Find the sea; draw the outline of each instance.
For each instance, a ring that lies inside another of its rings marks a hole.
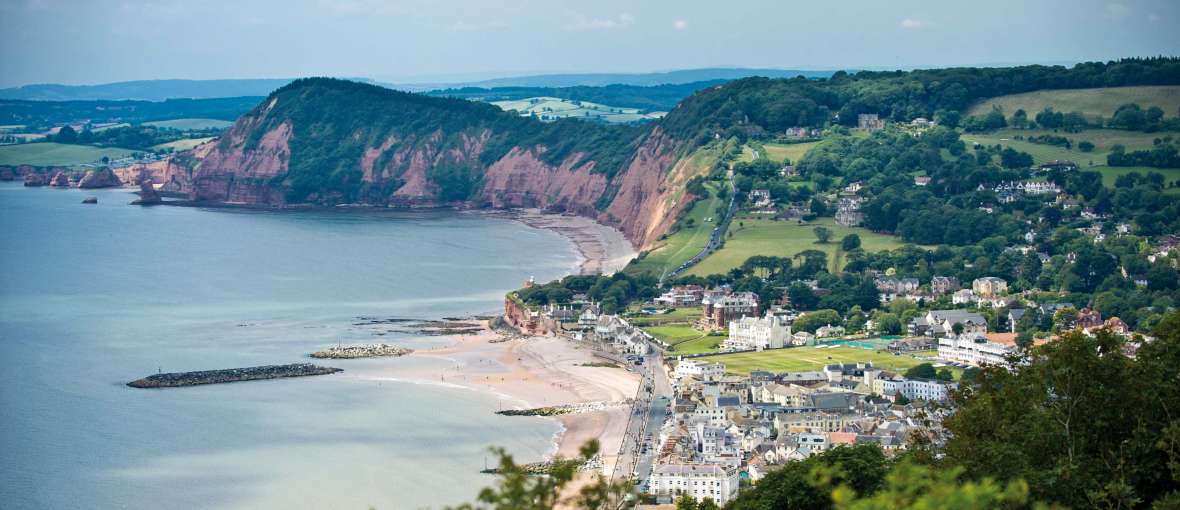
[[[375,369],[419,369],[436,359],[412,357],[320,362],[345,371],[326,376],[152,390],[129,388],[125,383],[155,373],[307,362],[309,352],[340,344],[388,342],[422,350],[443,345],[442,339],[364,324],[372,319],[437,318],[497,312],[504,294],[532,276],[543,282],[573,272],[578,255],[566,238],[510,220],[450,211],[311,210],[289,211],[127,205],[136,198],[130,191],[26,188],[19,183],[0,183],[0,501],[9,509],[438,508],[474,500],[479,489],[495,481],[479,471],[495,463],[487,448],[504,446],[520,461],[538,461],[551,450],[560,426],[550,419],[497,416],[498,397],[445,385],[376,380],[355,375]],[[81,204],[86,196],[97,196],[97,205]]]

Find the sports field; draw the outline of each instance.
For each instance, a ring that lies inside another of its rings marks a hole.
[[[751,257],[757,255],[791,257],[805,250],[819,250],[827,253],[830,270],[837,270],[835,257],[841,238],[854,232],[861,238],[862,248],[869,252],[898,248],[904,244],[898,237],[874,233],[864,228],[839,226],[832,218],[822,218],[815,221],[801,224],[796,221],[780,221],[761,219],[735,219],[728,230],[734,235],[726,239],[723,247],[689,270],[689,274],[703,276],[726,273],[733,268],[738,267]],[[832,240],[825,244],[817,244],[813,228],[822,225],[833,232]]]
[[[12,145],[0,146],[0,165],[18,165],[23,164],[37,166],[70,166],[97,161],[105,156],[112,159],[120,158],[130,155],[133,151],[120,148],[102,148],[84,145],[61,144],[48,142],[38,142]]]
[[[708,356],[697,359],[725,363],[727,373],[747,375],[754,370],[765,370],[773,372],[789,372],[821,370],[825,364],[838,363],[872,362],[875,367],[902,372],[911,367],[928,361],[916,358],[907,354],[895,355],[891,353],[853,347],[798,347],[752,352]],[[952,369],[957,378],[959,373],[959,369]]]

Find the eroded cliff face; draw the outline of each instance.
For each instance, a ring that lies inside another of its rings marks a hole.
[[[549,211],[574,213],[619,228],[637,249],[647,249],[671,224],[689,199],[682,192],[691,167],[677,165],[677,155],[684,144],[655,128],[642,139],[627,165],[612,178],[598,170],[599,163],[583,152],[574,152],[555,164],[545,156],[549,148],[542,144],[511,147],[503,156],[489,163],[481,157],[497,133],[491,127],[476,125],[416,134],[379,126],[354,128],[322,143],[348,143],[355,159],[333,159],[329,168],[354,180],[356,192],[349,197],[339,192],[297,191],[288,184],[293,143],[309,143],[297,137],[325,131],[321,126],[296,125],[292,118],[268,118],[281,98],[277,96],[242,118],[216,142],[203,145],[193,151],[190,162],[177,162],[177,158],[139,170],[169,190],[188,192],[193,200],[276,206],[303,203],[326,205],[348,204],[405,207],[457,206],[491,208],[538,208]],[[440,181],[452,186],[469,187],[458,194],[440,188]]]

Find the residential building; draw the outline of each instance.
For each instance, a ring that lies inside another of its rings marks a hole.
[[[749,199],[753,206],[759,208],[765,207],[771,205],[771,195],[769,189],[754,189],[749,192]]]
[[[880,129],[884,127],[884,122],[879,118],[878,114],[871,114],[863,113],[858,115],[858,128],[862,129],[871,130]]]
[[[830,338],[841,337],[845,335],[845,328],[841,326],[834,326],[830,325],[823,326],[817,329],[816,334],[816,338]]]
[[[719,464],[689,463],[662,463],[654,466],[650,481],[649,494],[676,496],[682,494],[691,496],[698,501],[710,498],[719,505],[725,505],[737,495],[739,488],[739,473],[736,467]]]
[[[731,321],[748,316],[757,316],[759,312],[758,296],[751,292],[741,292],[730,295],[710,296],[706,295],[701,302],[703,307],[702,314],[702,321],[707,328],[716,329],[726,328]]]
[[[994,297],[1007,292],[1007,282],[1001,278],[989,276],[975,279],[972,284],[972,288],[975,294],[982,297]]]
[[[907,378],[901,375],[889,374],[890,375],[876,378],[872,382],[873,393],[888,397],[893,397],[899,394],[910,400],[944,401],[948,399],[950,391],[958,386],[955,382],[916,378]]]
[[[678,285],[653,300],[658,304],[675,307],[684,306],[696,306],[700,303],[705,289],[698,285]]]
[[[917,186],[925,186],[929,185],[931,181],[931,177],[923,175],[919,176],[914,176],[914,184]]]
[[[959,289],[960,285],[958,279],[954,277],[938,276],[934,276],[931,281],[931,289],[934,294],[942,295],[947,294]]]
[[[924,315],[916,318],[907,326],[909,335],[948,336],[953,335],[954,325],[961,324],[963,328],[963,334],[981,334],[987,332],[987,326],[986,319],[980,314],[963,310],[931,310]]]
[[[971,289],[962,289],[954,292],[952,296],[952,303],[956,305],[965,304],[970,304],[976,302],[978,298]]]
[[[1014,338],[1014,335],[989,337],[978,333],[951,335],[940,338],[938,342],[938,357],[945,360],[969,364],[977,366],[987,364],[1004,365],[1008,362],[1004,359],[1015,350],[1015,342],[1008,337]]]
[[[714,380],[723,376],[725,372],[725,367],[723,363],[709,362],[689,359],[679,361],[674,372],[678,377],[692,377],[701,380]]]
[[[775,315],[768,313],[763,317],[742,317],[729,323],[729,337],[723,342],[722,347],[727,350],[761,350],[769,348],[781,348],[786,344],[791,334],[791,329],[785,317]]]

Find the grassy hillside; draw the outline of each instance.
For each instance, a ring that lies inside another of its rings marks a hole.
[[[640,109],[613,106],[584,101],[571,100],[552,97],[532,97],[516,100],[496,101],[491,103],[505,110],[518,112],[524,116],[532,116],[542,120],[549,121],[565,118],[576,118],[586,120],[594,120],[612,123],[628,123],[659,118],[663,116],[665,112],[642,113]]]
[[[202,144],[215,139],[215,137],[203,137],[201,138],[190,138],[182,139],[166,143],[159,144],[152,147],[153,150],[166,150],[170,149],[176,152],[190,150],[195,147]]]
[[[682,227],[663,241],[660,246],[650,251],[645,257],[629,266],[628,272],[647,272],[658,276],[662,276],[675,269],[698,253],[707,246],[712,230],[720,219],[717,214],[718,207],[723,203],[717,195],[717,183],[707,183],[706,187],[710,193],[710,197],[698,200],[685,216],[681,220]],[[686,226],[689,219],[693,220],[691,226]]]
[[[968,144],[999,145],[1029,153],[1037,164],[1055,160],[1071,160],[1086,169],[1102,172],[1104,185],[1112,188],[1118,176],[1135,171],[1144,174],[1151,172],[1162,173],[1169,181],[1180,179],[1180,169],[1165,169],[1142,167],[1108,167],[1106,161],[1111,147],[1116,144],[1124,145],[1128,150],[1148,149],[1152,147],[1154,138],[1176,133],[1146,133],[1121,130],[1097,129],[1085,130],[1079,133],[1054,132],[1047,130],[1026,130],[1004,129],[989,133],[965,133],[960,138]],[[1013,139],[1017,136],[1031,137],[1046,134],[1068,138],[1074,143],[1073,149]],[[1089,141],[1095,144],[1095,149],[1091,152],[1083,152],[1075,147],[1079,141]],[[1168,193],[1180,193],[1180,189],[1169,188]]]
[[[766,152],[766,157],[777,162],[781,162],[785,160],[789,160],[793,163],[797,163],[809,150],[821,142],[810,142],[790,144],[766,143],[762,145]]]
[[[725,273],[743,263],[749,258],[756,255],[791,257],[803,251],[813,249],[827,252],[830,269],[836,271],[835,256],[840,239],[853,232],[860,236],[865,251],[875,251],[898,248],[904,244],[896,237],[874,233],[862,228],[851,228],[838,225],[830,217],[822,219],[801,225],[794,221],[779,221],[760,219],[737,219],[731,225],[729,230],[734,236],[727,238],[723,247],[689,270],[689,274],[702,276]],[[833,231],[832,241],[826,244],[817,244],[813,229],[817,226],[823,226]]]
[[[224,120],[200,118],[181,118],[177,119],[159,121],[145,122],[144,125],[185,131],[190,130],[219,129],[227,128],[232,125],[232,122]]]
[[[1159,106],[1164,112],[1166,117],[1175,117],[1180,106],[1180,86],[1132,86],[1128,87],[1095,88],[1067,90],[1045,90],[997,97],[980,102],[972,106],[968,111],[968,115],[981,115],[991,111],[993,106],[1000,106],[1007,116],[1019,109],[1024,109],[1028,113],[1030,118],[1047,107],[1063,112],[1079,111],[1092,119],[1099,117],[1110,117],[1119,106],[1128,103],[1137,103],[1144,108],[1151,106]]]
[[[24,164],[38,166],[69,166],[92,162],[100,159],[105,156],[114,159],[130,155],[133,151],[120,148],[102,148],[90,146],[61,144],[45,142],[0,146],[0,165],[19,165]]]

